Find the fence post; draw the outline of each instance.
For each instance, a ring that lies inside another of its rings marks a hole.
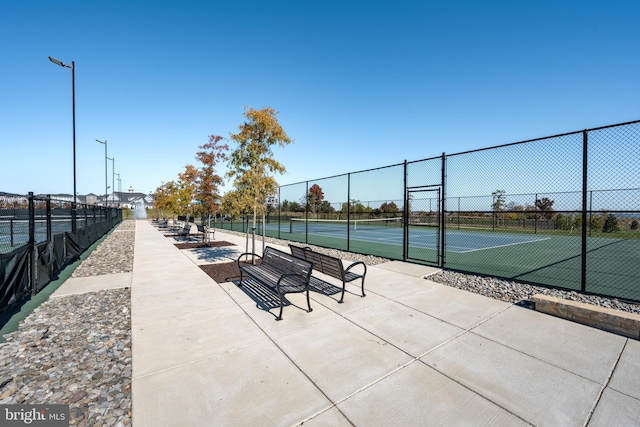
[[[442,156],[441,184],[442,190],[441,201],[441,225],[440,230],[441,234],[440,243],[441,246],[440,251],[441,253],[440,266],[444,267],[445,263],[445,256],[446,244],[445,240],[446,236],[446,214],[445,210],[446,206],[446,183],[445,185],[446,177],[446,155],[443,151]]]
[[[351,173],[348,173],[348,178],[347,182],[348,186],[347,195],[347,251],[350,251],[350,234],[351,214],[351,191],[350,193],[351,187],[350,179],[351,177]]]
[[[306,181],[305,184],[305,213],[304,211],[305,217],[305,243],[308,244],[309,224],[309,214],[308,216],[309,210],[309,181]]]
[[[537,214],[538,216],[537,207],[538,195],[536,192],[535,196],[534,205],[534,234],[537,234]]]
[[[71,217],[72,224],[71,222],[72,233],[77,233],[77,205],[75,199],[76,195],[74,193],[74,200],[71,205],[71,213],[72,219]]]
[[[496,225],[496,219],[495,200],[495,193],[492,193],[492,231],[495,231]]]
[[[404,160],[404,172],[403,183],[404,187],[403,196],[403,238],[402,242],[403,246],[403,261],[407,261],[408,253],[407,254],[408,241],[409,219],[407,190],[408,182],[408,165],[407,160]]]
[[[47,194],[46,199],[46,221],[47,235],[47,239],[49,242],[53,242],[52,237],[52,223],[51,202],[51,196]]]
[[[36,258],[35,235],[35,219],[34,196],[33,192],[28,192],[28,217],[29,235],[28,239],[29,255],[29,283],[31,295],[35,295],[37,286],[36,285]]]
[[[582,196],[582,226],[581,249],[581,291],[585,293],[586,289],[587,245],[587,232],[586,228],[587,222],[587,193],[588,177],[587,173],[588,159],[588,134],[586,130],[583,133],[583,153]]]
[[[592,202],[593,198],[592,197],[593,190],[591,190],[587,193],[589,193],[589,208],[588,206],[589,218],[588,222],[589,228],[589,237],[593,236],[592,235],[592,228],[593,230],[592,223],[593,215]]]
[[[51,209],[51,196],[47,194],[46,199],[46,219],[47,235],[47,239],[50,251],[51,257],[49,263],[49,277],[52,278],[56,274],[54,266],[55,255],[53,239],[52,214]]]

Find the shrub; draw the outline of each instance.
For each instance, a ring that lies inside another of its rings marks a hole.
[[[603,226],[602,231],[606,233],[618,232],[620,230],[618,224],[617,218],[613,214],[609,214],[606,219]]]

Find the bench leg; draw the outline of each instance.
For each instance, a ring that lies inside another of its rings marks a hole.
[[[364,280],[365,280],[363,276],[361,286],[362,296],[360,297],[365,297],[366,295],[364,289]]]
[[[337,302],[339,303],[343,303],[345,292],[346,283],[345,283],[343,279],[343,286],[341,295],[341,299]]]
[[[276,318],[275,320],[278,321],[282,320],[283,304],[283,294],[279,293],[280,306],[280,310],[279,314]]]
[[[307,288],[307,298],[308,308],[308,312],[312,312],[313,311],[310,305],[310,302],[309,291]]]

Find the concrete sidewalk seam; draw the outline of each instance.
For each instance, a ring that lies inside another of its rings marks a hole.
[[[143,379],[161,373],[168,372],[204,361],[214,358],[216,358],[222,355],[234,353],[238,351],[266,341],[268,340],[260,340],[243,346],[237,347],[233,349],[212,354],[208,356],[197,359],[195,359],[185,363],[161,369],[138,376],[134,377],[137,379]]]
[[[624,351],[629,340],[629,338],[624,340],[624,344],[621,348],[617,356],[616,360],[611,369],[604,383],[603,383],[599,392],[592,407],[587,415],[585,423],[582,425],[586,427],[589,423],[601,399],[602,395],[609,384],[616,368]]]

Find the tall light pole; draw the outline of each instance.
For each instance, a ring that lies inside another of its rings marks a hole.
[[[112,161],[112,187],[111,185],[113,197],[112,200],[113,205],[115,205],[115,189],[114,185],[115,179],[115,157],[111,158],[107,158]]]
[[[108,192],[108,186],[107,181],[108,183],[107,172],[107,158],[108,160],[107,153],[107,141],[101,141],[97,139],[96,140],[96,141],[102,144],[104,144],[105,148],[105,207],[107,206]]]
[[[72,232],[76,233],[76,211],[77,199],[76,176],[76,137],[75,114],[75,64],[73,60],[71,65],[66,64],[50,56],[49,55],[49,60],[55,64],[72,70],[72,99],[73,133],[73,193],[72,216]]]
[[[118,176],[118,178],[117,179],[119,183],[118,188],[118,190],[121,194],[121,182],[120,173],[116,173],[114,174]],[[120,204],[121,203],[118,203],[118,208]]]

